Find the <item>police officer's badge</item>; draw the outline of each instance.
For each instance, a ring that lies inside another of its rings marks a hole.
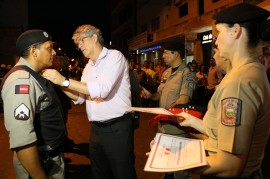
[[[241,114],[242,102],[240,99],[234,98],[227,98],[222,100],[222,109],[221,120],[222,124],[226,125],[227,126],[239,126],[241,122]]]
[[[162,76],[160,84],[161,83],[165,83],[167,81],[169,73],[168,71],[165,71],[163,75]]]
[[[26,105],[22,103],[23,104],[21,104],[15,109],[14,114],[15,119],[20,120],[25,120],[29,119],[30,114],[30,110],[29,109]]]

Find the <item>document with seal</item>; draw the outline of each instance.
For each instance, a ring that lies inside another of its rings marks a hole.
[[[152,148],[144,169],[144,171],[161,172],[170,172],[188,169],[197,167],[207,165],[205,151],[203,143],[203,140],[192,139],[175,136],[165,134],[157,133],[155,137],[155,143]]]

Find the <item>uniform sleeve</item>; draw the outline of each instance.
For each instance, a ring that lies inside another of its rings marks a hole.
[[[3,95],[4,109],[4,113],[5,127],[9,133],[10,141],[10,147],[11,149],[24,146],[32,143],[36,141],[37,139],[33,123],[35,115],[36,109],[37,104],[38,106],[38,101],[42,93],[39,87],[36,83],[34,79],[30,77],[28,72],[14,72],[11,76],[18,76],[21,78],[13,79],[10,76],[6,81],[4,87],[2,91]]]
[[[221,95],[220,101],[216,103],[220,112],[219,126],[218,129],[218,148],[222,150],[238,154],[247,154],[249,151],[255,125],[259,109],[261,102],[261,96],[262,92],[261,88],[254,83],[246,81],[242,81],[240,82],[234,82],[229,84],[222,90]]]
[[[198,82],[196,77],[195,73],[191,72],[189,69],[185,69],[183,73],[182,83],[180,91],[180,96],[183,95],[191,97],[190,98],[191,100],[194,91],[196,88]]]

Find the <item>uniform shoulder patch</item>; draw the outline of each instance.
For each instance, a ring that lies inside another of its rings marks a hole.
[[[15,94],[29,94],[29,85],[25,84],[20,84],[22,85],[16,85],[15,88]]]
[[[23,103],[21,104],[15,109],[14,114],[15,119],[20,120],[28,120],[30,116],[30,111],[28,107],[24,104]]]
[[[241,100],[237,98],[227,98],[223,99],[221,103],[222,103],[221,122],[223,125],[230,126],[239,126],[241,123],[241,116],[242,104],[242,100]]]

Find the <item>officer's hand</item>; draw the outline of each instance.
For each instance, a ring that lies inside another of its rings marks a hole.
[[[155,143],[155,141],[153,139],[150,143],[150,151]],[[150,154],[150,152],[148,152],[147,151],[146,156],[149,156]]]
[[[142,86],[141,95],[142,98],[147,98],[147,99],[152,97],[152,94],[147,90],[143,87]]]
[[[189,127],[191,127],[192,123],[191,125],[192,121],[192,115],[188,114],[190,113],[185,112],[181,112],[179,115],[179,117],[177,119],[180,126]]]
[[[46,69],[42,72],[42,76],[47,79],[51,81],[52,83],[62,86],[63,82],[65,79],[65,77],[60,74],[57,70],[53,69]]]

